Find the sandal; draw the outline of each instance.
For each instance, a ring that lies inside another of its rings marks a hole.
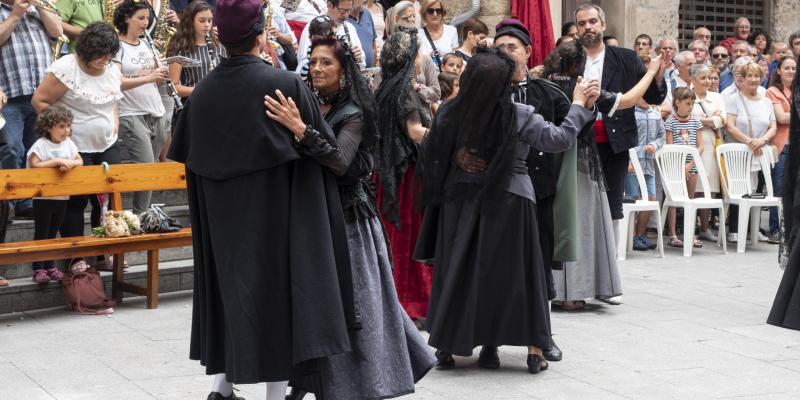
[[[684,244],[683,243],[677,236],[671,236],[667,244],[671,247],[682,248]]]
[[[113,271],[113,255],[110,255],[101,260],[98,256],[98,260],[96,262],[95,267],[97,270],[108,271]],[[130,266],[127,260],[123,260],[123,269],[127,269]]]
[[[696,248],[702,248],[703,246],[703,242],[695,238],[693,242],[693,247]]]

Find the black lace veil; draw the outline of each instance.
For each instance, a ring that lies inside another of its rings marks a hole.
[[[461,88],[457,97],[443,106],[421,148],[418,173],[422,178],[421,186],[422,206],[430,206],[456,199],[476,199],[480,200],[497,199],[499,195],[505,194],[512,172],[518,138],[515,123],[515,107],[510,98],[511,82],[516,66],[515,61],[502,50],[479,48],[468,64],[460,79]],[[459,159],[469,152],[488,163],[481,180],[471,184],[459,183],[455,178]]]

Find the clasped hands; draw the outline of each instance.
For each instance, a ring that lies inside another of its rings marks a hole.
[[[573,104],[580,105],[588,109],[592,109],[595,101],[600,95],[600,85],[598,80],[587,80],[579,76],[575,87],[573,91]]]

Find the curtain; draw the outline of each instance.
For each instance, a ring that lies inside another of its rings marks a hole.
[[[548,0],[511,0],[511,13],[512,17],[519,19],[528,29],[531,35],[532,45],[532,53],[529,62],[529,68],[542,64],[548,53],[555,48],[555,43],[551,18],[550,8]]]

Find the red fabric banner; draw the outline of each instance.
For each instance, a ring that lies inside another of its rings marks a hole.
[[[529,68],[542,64],[546,55],[555,48],[555,43],[551,18],[549,0],[511,0],[511,16],[520,20],[528,29],[531,35],[532,45],[532,53],[529,62]]]

